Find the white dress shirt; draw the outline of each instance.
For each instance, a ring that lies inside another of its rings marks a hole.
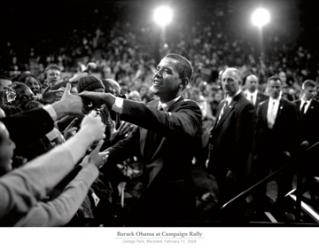
[[[306,103],[304,111],[304,114],[306,114],[308,110],[311,103],[311,100],[304,100],[302,97],[301,102],[301,104],[299,108],[301,112],[302,106],[303,108],[304,103]]]
[[[278,99],[274,99],[270,97],[269,100],[267,113],[267,117],[268,127],[271,128],[272,128],[275,122],[275,121],[278,111],[280,101],[279,97]]]
[[[247,99],[254,105],[256,104],[257,99],[257,95],[258,91],[256,89],[253,93],[247,90],[244,92],[244,93]]]

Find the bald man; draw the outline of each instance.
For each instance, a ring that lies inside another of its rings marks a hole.
[[[253,138],[256,120],[256,113],[253,105],[248,101],[240,90],[240,86],[242,82],[242,78],[238,69],[234,68],[227,68],[221,75],[222,85],[227,97],[221,103],[218,108],[216,122],[212,130],[210,138],[210,154],[208,168],[210,172],[214,174],[217,180],[219,187],[222,201],[226,200],[238,193],[247,185],[247,178],[249,174],[251,153],[252,152]]]
[[[244,85],[246,89],[244,92],[245,97],[256,107],[262,102],[266,100],[267,98],[267,96],[259,91],[258,89],[259,83],[258,77],[255,75],[251,74],[246,77],[245,85]]]

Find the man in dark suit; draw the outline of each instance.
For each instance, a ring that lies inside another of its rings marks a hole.
[[[268,98],[267,97],[267,96],[258,90],[259,83],[258,81],[258,77],[255,75],[251,74],[246,77],[245,85],[243,86],[247,89],[244,92],[245,97],[257,108],[259,104],[260,103]]]
[[[307,142],[307,144],[312,145],[319,141],[319,102],[314,99],[316,95],[317,91],[317,83],[311,80],[305,80],[302,85],[302,91],[300,99],[297,101],[295,103],[299,112],[301,139],[303,142]],[[305,183],[303,184],[303,188],[307,189],[308,187],[312,199],[314,199],[317,192],[317,185],[314,176],[318,176],[319,172],[316,163],[315,165],[312,157],[308,158],[303,162],[302,171],[301,173],[303,174]]]
[[[219,187],[221,200],[226,200],[238,193],[247,185],[247,178],[249,175],[250,162],[253,143],[253,138],[256,119],[256,113],[254,107],[244,96],[240,89],[242,79],[239,70],[235,68],[227,68],[221,75],[222,86],[227,96],[225,100],[221,102],[218,109],[216,122],[211,132],[210,143],[210,154],[208,166],[208,170],[216,177]]]
[[[282,98],[281,97],[282,83],[280,78],[276,76],[272,76],[268,80],[269,99],[263,102],[258,106],[257,115],[256,142],[257,166],[256,170],[258,171],[257,176],[263,177],[271,171],[274,171],[280,168],[287,159],[289,157],[294,153],[297,148],[299,131],[298,130],[298,116],[296,108],[294,104]],[[291,188],[292,175],[286,173],[277,178],[278,190],[278,199],[282,198]]]
[[[316,93],[317,83],[311,80],[305,80],[302,85],[302,94],[300,100],[296,101],[295,103],[300,113],[300,117],[301,131],[302,140],[305,140],[312,144],[319,141],[319,102],[314,99]]]
[[[189,82],[192,74],[192,66],[186,58],[176,54],[169,54],[161,60],[154,75],[151,90],[160,98],[146,104],[116,97],[108,93],[94,93],[90,92],[82,93],[81,96],[94,100],[99,103],[103,103],[113,110],[121,114],[121,119],[140,126],[132,134],[109,149],[110,154],[107,165],[123,160],[132,155],[139,155],[140,160],[144,167],[143,172],[145,189],[131,216],[131,225],[168,226],[189,219],[194,210],[194,197],[192,193],[191,164],[196,147],[200,141],[201,131],[201,110],[195,102],[182,98],[181,93]]]

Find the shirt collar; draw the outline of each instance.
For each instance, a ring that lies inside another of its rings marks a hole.
[[[241,89],[240,91],[239,89],[233,97],[228,96],[230,95],[225,96],[227,97],[225,98],[228,104],[229,105],[233,100],[233,99],[241,93]]]
[[[178,101],[181,97],[182,96],[177,96],[177,97],[170,101],[165,103],[162,103],[160,100],[158,105],[159,109],[161,107],[163,107],[164,110],[166,110],[173,104]]]
[[[258,90],[257,89],[253,92],[248,91],[250,90],[246,90],[245,93],[249,95],[255,95],[253,96],[257,95]]]
[[[305,100],[302,96],[301,100],[301,104],[302,103],[306,102],[307,104],[311,102],[312,99],[308,100]]]
[[[280,97],[276,99],[275,99],[271,97],[269,97],[269,101],[272,102],[279,102],[281,98]]]

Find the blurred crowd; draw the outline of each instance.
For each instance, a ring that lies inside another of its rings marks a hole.
[[[267,48],[266,53],[262,58],[258,46],[250,39],[245,39],[244,35],[235,34],[227,27],[230,13],[217,8],[204,12],[203,18],[198,18],[193,22],[178,22],[164,35],[151,24],[122,21],[113,21],[112,25],[102,25],[108,21],[109,17],[100,17],[97,9],[97,16],[105,20],[100,20],[100,24],[91,25],[90,29],[74,29],[63,46],[56,47],[53,53],[44,53],[36,48],[30,48],[28,58],[22,58],[14,50],[13,46],[8,41],[6,50],[10,56],[10,64],[5,66],[10,69],[11,78],[24,72],[29,72],[41,82],[45,81],[44,68],[51,63],[56,63],[61,69],[61,77],[67,79],[80,72],[84,71],[89,62],[93,62],[90,70],[97,76],[101,78],[110,78],[116,80],[122,88],[123,93],[134,91],[139,92],[142,100],[150,100],[148,90],[154,70],[159,58],[169,52],[174,52],[184,55],[192,61],[194,69],[193,80],[187,92],[187,96],[198,101],[204,98],[212,107],[207,114],[215,113],[214,107],[216,102],[220,102],[220,84],[218,80],[218,73],[229,64],[239,67],[243,75],[254,74],[260,78],[260,89],[265,90],[266,79],[271,75],[278,74],[282,77],[286,89],[294,98],[299,95],[301,83],[306,79],[318,80],[318,69],[316,61],[317,56],[315,52],[310,51],[301,44],[286,41],[284,37],[270,32],[264,37]],[[48,41],[43,41],[42,47],[53,45]]]

